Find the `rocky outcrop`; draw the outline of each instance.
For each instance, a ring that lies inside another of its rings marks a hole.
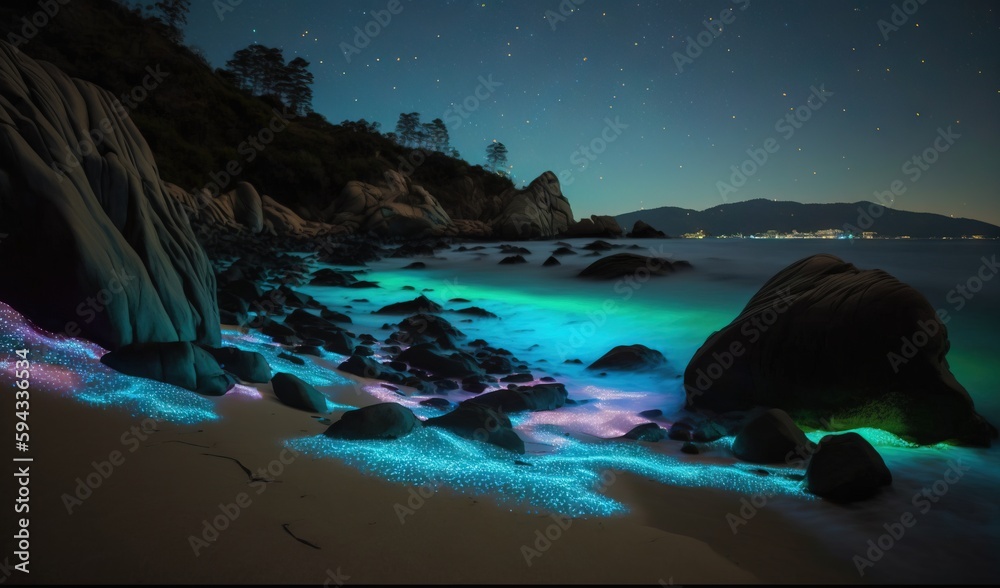
[[[269,196],[261,196],[251,184],[240,181],[233,190],[214,197],[206,188],[191,193],[173,184],[166,183],[167,194],[181,204],[191,223],[207,232],[216,232],[221,229],[238,232],[279,236],[317,237],[324,235],[346,234],[346,229],[323,223],[305,220],[289,208],[282,205]]]
[[[877,427],[921,444],[949,441],[987,447],[998,432],[976,412],[971,397],[950,371],[946,356],[950,348],[947,329],[939,320],[935,310],[921,293],[880,270],[863,271],[831,255],[817,255],[791,265],[766,283],[731,324],[710,337],[690,361],[684,380],[689,406],[723,412],[762,406],[785,409],[797,423],[826,430]],[[907,341],[917,341],[922,344],[907,349]]]
[[[342,226],[354,233],[370,233],[384,237],[394,237],[412,239],[442,236],[454,231],[453,221],[437,200],[421,187],[412,184],[408,178],[397,172],[391,170],[386,172],[384,181],[378,186],[356,181],[349,182],[323,213],[324,220],[332,224]]]
[[[216,346],[220,343],[219,317],[215,296],[215,278],[209,262],[179,205],[165,193],[152,152],[120,103],[111,94],[87,82],[71,79],[52,65],[34,61],[7,43],[0,42],[0,230],[10,236],[0,242],[0,257],[31,271],[31,279],[0,279],[0,297],[43,328],[89,339],[113,350],[132,343],[190,341]]]
[[[490,219],[495,237],[505,240],[525,240],[551,238],[566,232],[573,223],[573,213],[569,202],[562,192],[558,179],[554,173],[546,172],[536,179],[524,190],[511,189],[498,196],[502,207],[494,218]]]

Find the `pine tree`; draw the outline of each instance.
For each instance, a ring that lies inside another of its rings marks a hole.
[[[487,155],[486,157],[489,169],[492,171],[503,174],[502,169],[507,166],[508,158],[508,151],[505,144],[495,141],[487,146],[486,151]]]
[[[396,133],[399,137],[403,146],[417,147],[421,138],[421,134],[420,113],[412,112],[414,113],[401,113],[396,128]]]

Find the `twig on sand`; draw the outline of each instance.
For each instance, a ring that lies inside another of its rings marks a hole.
[[[314,544],[308,541],[298,537],[290,530],[289,526],[290,524],[286,523],[282,524],[282,528],[293,538],[297,541],[315,549],[320,550],[321,548]]]
[[[215,454],[203,453],[202,455],[220,458],[230,460],[236,463],[247,475],[250,482],[259,481],[269,483],[274,481],[272,480],[257,476],[239,460],[235,458],[227,456]]]

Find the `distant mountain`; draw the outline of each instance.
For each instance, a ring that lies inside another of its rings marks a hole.
[[[828,204],[805,204],[793,202],[758,199],[737,203],[720,205],[703,211],[669,207],[637,211],[620,215],[615,218],[625,230],[629,230],[637,220],[642,220],[673,237],[702,231],[712,236],[740,234],[749,235],[775,230],[782,233],[819,231],[826,229],[839,229],[854,233],[872,231],[882,237],[943,238],[958,238],[977,235],[1000,239],[1000,227],[988,223],[964,218],[958,219],[935,214],[910,212],[887,208],[868,202]]]

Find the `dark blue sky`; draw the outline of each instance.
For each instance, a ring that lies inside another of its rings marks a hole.
[[[895,208],[983,219],[1000,225],[998,166],[1000,127],[1000,25],[993,2],[941,0],[899,2],[894,27],[892,2],[800,2],[768,0],[617,0],[354,1],[324,0],[244,0],[230,11],[219,12],[228,0],[195,0],[186,34],[187,43],[201,48],[214,65],[220,66],[237,50],[253,42],[283,47],[286,57],[305,56],[316,77],[314,108],[333,122],[366,118],[392,130],[400,112],[420,111],[424,122],[439,117],[448,122],[453,143],[467,160],[482,164],[487,143],[495,139],[507,144],[514,178],[527,182],[548,169],[560,174],[577,217],[670,205],[696,209],[755,198],[819,202],[872,200],[898,179],[905,190],[895,200]],[[365,27],[373,36],[359,39],[354,27]],[[733,166],[745,168],[748,178],[734,177]],[[832,94],[811,98],[816,88]]]

